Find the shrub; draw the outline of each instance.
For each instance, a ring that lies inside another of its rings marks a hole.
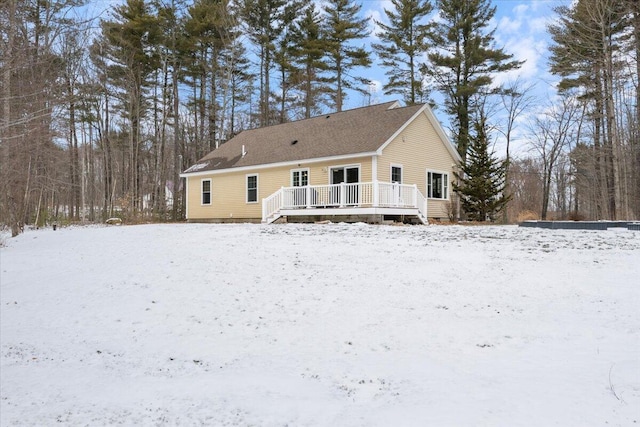
[[[569,220],[576,221],[582,221],[586,220],[586,216],[583,214],[579,212],[570,212],[567,217]]]
[[[539,216],[537,213],[530,210],[526,210],[519,212],[517,216],[517,222],[521,222],[531,220],[539,220]]]

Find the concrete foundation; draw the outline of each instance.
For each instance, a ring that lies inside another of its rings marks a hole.
[[[519,224],[520,227],[531,227],[549,229],[597,230],[606,230],[609,228],[627,228],[630,230],[634,230],[636,225],[640,226],[640,224],[633,223],[628,221],[525,221]]]

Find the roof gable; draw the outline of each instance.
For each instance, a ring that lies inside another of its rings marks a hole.
[[[397,101],[340,112],[288,123],[244,131],[204,157],[184,172],[193,173],[263,165],[360,154],[374,154],[392,139],[397,132],[428,107],[424,105],[400,107]],[[450,145],[445,135],[444,143]]]
[[[377,150],[377,154],[381,154],[385,147],[389,145],[397,136],[401,134],[404,129],[417,117],[422,114],[424,114],[431,124],[445,147],[454,160],[460,163],[462,159],[457,151],[449,139],[441,124],[428,106],[428,104],[424,104],[420,110],[419,110],[404,124]]]

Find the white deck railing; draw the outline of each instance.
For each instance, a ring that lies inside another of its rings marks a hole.
[[[283,188],[282,188],[262,201],[262,222],[268,221],[278,212],[279,212],[283,205],[282,200],[283,192]]]
[[[427,199],[418,189],[416,192],[416,205],[418,209],[419,213],[422,217],[421,218],[426,224],[428,216],[428,214],[427,216],[428,210]]]
[[[280,210],[285,209],[324,208],[338,208],[353,207],[358,208],[377,207],[416,208],[426,219],[426,200],[415,185],[410,185],[375,181],[377,182],[331,184],[327,185],[318,185],[298,187],[284,187],[263,200],[262,207],[263,221],[270,222],[277,217]]]

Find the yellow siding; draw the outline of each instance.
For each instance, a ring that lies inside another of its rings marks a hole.
[[[456,161],[444,145],[449,143],[441,140],[427,116],[423,113],[401,132],[383,151],[382,155],[378,157],[378,181],[391,181],[391,165],[401,165],[403,172],[403,184],[416,184],[423,195],[427,197],[426,178],[427,170],[448,173],[450,182],[448,194],[449,200],[428,199],[428,217],[447,219],[452,191],[451,182],[454,178],[452,165],[455,165]]]
[[[193,220],[206,219],[260,219],[262,215],[262,199],[268,197],[282,187],[287,187],[291,185],[291,170],[308,168],[310,185],[323,185],[331,183],[329,171],[330,167],[356,165],[360,166],[360,182],[370,182],[372,179],[371,156],[354,159],[331,161],[316,163],[304,163],[288,166],[239,171],[232,171],[220,174],[207,174],[188,177],[187,207],[187,219]],[[246,175],[258,174],[258,203],[246,203]],[[211,179],[212,197],[212,204],[204,207],[201,203],[201,183],[202,179]]]

